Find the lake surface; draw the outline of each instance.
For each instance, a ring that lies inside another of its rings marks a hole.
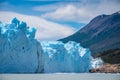
[[[55,74],[0,74],[0,80],[120,80],[120,74],[112,74],[98,73],[77,73],[79,74],[75,73],[59,73]]]

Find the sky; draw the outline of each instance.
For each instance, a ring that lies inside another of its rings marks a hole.
[[[73,34],[90,22],[93,18],[99,15],[105,14],[107,15],[120,11],[120,0],[0,0],[0,21],[4,23],[10,22],[11,19],[15,17],[20,20],[25,22],[29,25],[28,26],[37,28],[36,38],[42,41],[43,40],[56,40],[69,36]]]

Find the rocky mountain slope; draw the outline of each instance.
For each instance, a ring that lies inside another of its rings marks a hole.
[[[69,41],[74,41],[78,42],[83,46],[89,48],[90,48],[90,49],[92,53],[93,54],[105,51],[111,49],[113,49],[120,48],[120,11],[113,14],[109,15],[101,15],[96,17],[92,20],[84,27],[74,34],[65,38],[59,40],[59,41],[63,41],[65,43]]]

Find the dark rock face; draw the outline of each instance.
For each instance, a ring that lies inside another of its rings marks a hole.
[[[114,64],[120,64],[120,49],[110,49],[112,50],[105,51],[101,53],[96,54],[94,57],[101,57],[102,60],[107,63]]]
[[[90,49],[93,55],[94,54],[100,52],[107,51],[105,50],[120,48],[120,12],[116,12],[116,13],[109,15],[101,15],[96,17],[92,20],[84,27],[74,34],[63,39],[58,40],[61,41],[63,41],[65,43],[69,41],[74,41],[79,42],[82,46],[90,48]]]

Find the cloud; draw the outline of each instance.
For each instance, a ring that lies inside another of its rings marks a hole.
[[[72,21],[82,23],[80,22],[84,23],[87,23],[92,19],[97,16],[103,14],[111,14],[120,10],[120,2],[117,0],[110,0],[112,1],[108,0],[99,0],[96,2],[95,0],[92,2],[88,1],[90,0],[84,0],[86,1],[82,0],[84,1],[70,3],[66,4],[66,6],[59,7],[55,10],[51,12],[46,12],[45,14],[41,15],[41,17],[51,20],[56,20],[61,21],[59,20],[66,21]]]
[[[56,23],[49,21],[46,20],[39,17],[34,16],[30,16],[16,13],[12,12],[2,11],[0,13],[0,21],[5,22],[7,22],[13,18],[16,17],[21,20],[26,22],[29,26],[36,27],[37,29],[36,38],[40,40],[56,40],[62,38],[63,38],[72,34],[75,32],[75,29],[69,26],[67,26]]]
[[[41,5],[32,7],[32,10],[35,11],[46,12],[47,10],[47,12],[56,10],[57,8],[61,6],[62,5],[58,5],[58,7],[55,3],[53,7],[53,5]],[[58,3],[57,2],[57,4],[58,4]]]

